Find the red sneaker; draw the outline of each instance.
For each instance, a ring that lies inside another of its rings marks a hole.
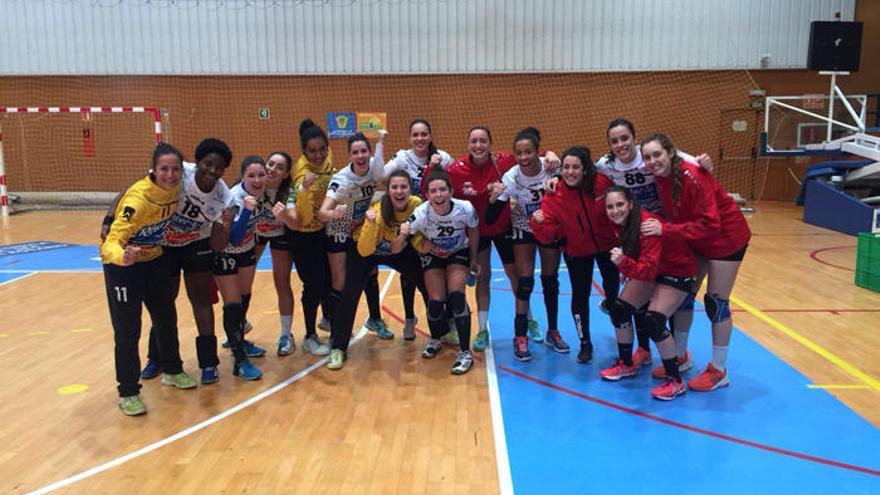
[[[677,356],[677,361],[679,372],[683,374],[693,368],[693,363],[690,352],[688,351],[685,357]],[[652,377],[659,379],[665,379],[667,378],[664,367],[662,366],[657,367],[652,370]]]
[[[652,364],[652,355],[650,350],[646,350],[638,346],[636,351],[632,357],[633,365],[635,368],[639,368],[642,366],[646,366]]]
[[[622,359],[618,359],[614,365],[601,371],[600,370],[600,375],[603,379],[611,381],[617,381],[623,378],[635,376],[639,368],[634,365],[626,365]]]
[[[681,380],[666,379],[663,384],[652,389],[651,393],[653,397],[660,400],[671,401],[676,397],[685,393],[686,389],[685,385]]]
[[[706,369],[697,376],[691,379],[688,383],[688,388],[695,391],[708,392],[721,387],[725,387],[729,385],[729,381],[726,370],[720,371],[709,363]]]

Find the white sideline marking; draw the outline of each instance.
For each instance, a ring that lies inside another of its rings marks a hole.
[[[24,275],[13,279],[1,282],[0,281],[0,286],[1,286],[14,282],[22,280],[31,276],[35,275],[40,272],[32,271],[23,271],[15,273],[24,273]]]
[[[493,348],[490,339],[490,344],[485,350],[487,378],[494,437],[499,486],[499,491],[502,495],[513,494],[513,488],[503,419]]]
[[[326,363],[329,357],[324,357],[316,362],[276,385],[237,405],[199,423],[177,433],[132,452],[72,476],[45,486],[28,493],[27,495],[39,495],[46,494],[108,470],[184,438],[209,426],[274,394],[299,380]],[[380,293],[380,302],[385,296],[394,278],[393,271],[388,277]],[[366,327],[362,327],[356,337],[352,340],[350,345],[356,344],[366,334]]]

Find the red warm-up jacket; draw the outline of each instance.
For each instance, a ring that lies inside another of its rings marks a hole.
[[[660,191],[664,209],[671,217],[671,221],[663,225],[663,236],[667,235],[685,240],[696,253],[708,259],[715,259],[728,256],[740,250],[749,242],[751,234],[747,223],[739,208],[716,179],[703,168],[688,162],[681,162],[682,180],[682,191],[678,201],[673,203],[672,194],[674,178],[671,174],[667,177],[654,176]]]
[[[694,276],[697,270],[694,254],[690,247],[682,240],[667,236],[660,237],[640,234],[640,252],[637,260],[624,255],[618,267],[621,273],[628,278],[646,281],[652,281],[659,275],[672,275],[681,277]],[[642,209],[641,214],[641,222],[651,218],[662,220],[658,216]],[[621,231],[621,226],[613,225],[615,233],[619,238]]]
[[[529,222],[535,237],[540,243],[545,244],[558,240],[563,241],[561,248],[564,252],[572,256],[590,256],[600,252],[608,251],[618,243],[610,221],[605,213],[604,193],[613,183],[606,177],[597,173],[593,195],[588,195],[580,188],[571,188],[560,179],[556,192],[546,192],[540,205],[545,219],[540,225],[532,217]]]
[[[486,211],[488,206],[490,194],[488,190],[489,184],[501,181],[503,175],[516,164],[515,158],[511,153],[493,153],[492,160],[482,165],[474,165],[469,154],[460,158],[446,168],[453,186],[452,197],[470,201],[477,213],[480,221],[479,231],[481,237],[491,237],[508,233],[511,228],[510,208],[504,208],[496,221],[490,225],[486,220]],[[427,196],[427,183],[423,183],[423,188]],[[430,167],[425,173],[426,179],[431,171]]]

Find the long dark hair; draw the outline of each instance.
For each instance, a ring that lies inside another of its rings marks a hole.
[[[279,150],[271,152],[267,156],[267,161],[274,155],[279,155],[283,157],[286,163],[286,167],[287,177],[284,178],[279,185],[276,195],[276,201],[279,198],[287,198],[292,181],[292,168],[293,164],[292,157],[284,151]]]
[[[427,155],[427,163],[429,163],[432,156],[438,152],[438,149],[435,144],[433,140],[433,135],[431,126],[429,122],[425,119],[417,118],[412,121],[409,126],[410,132],[412,132],[412,128],[414,125],[421,124],[426,126],[429,133],[432,137],[428,144]]]
[[[683,186],[681,166],[682,159],[676,153],[676,148],[668,136],[662,133],[651,133],[642,140],[641,147],[650,142],[657,141],[666,152],[670,155],[670,159],[673,182],[672,194],[673,204],[673,211],[670,212],[671,218],[676,216],[676,206],[680,197]]]
[[[621,227],[620,241],[623,252],[629,257],[635,260],[640,256],[640,238],[641,208],[638,200],[630,189],[616,185],[611,187],[605,192],[606,198],[612,193],[621,193],[624,197],[626,201],[630,202],[631,208]]]
[[[329,148],[329,141],[327,136],[323,129],[316,124],[310,119],[305,119],[300,123],[299,130],[302,151],[305,151],[308,141],[314,138],[321,138]]]
[[[407,185],[411,187],[411,178],[407,171],[402,169],[398,169],[391,173],[387,178],[385,183],[386,191],[381,200],[380,208],[384,223],[389,228],[394,227],[394,214],[395,212],[390,195],[390,183],[393,178],[398,177],[405,178]],[[413,194],[411,190],[409,194]]]
[[[616,118],[609,123],[606,132],[606,140],[611,129],[620,126],[624,126],[628,128],[632,135],[633,140],[635,140],[636,132],[634,126],[628,119],[622,118]],[[605,156],[608,161],[613,161],[615,157],[610,147],[608,152]]]
[[[429,188],[430,183],[436,180],[441,180],[445,182],[450,193],[450,198],[452,194],[452,184],[448,174],[444,169],[440,168],[436,168],[431,170],[429,176],[424,180],[426,195]]]
[[[591,159],[589,147],[577,145],[568,148],[563,153],[561,160],[564,160],[568,156],[576,156],[582,163],[584,175],[581,185],[581,189],[591,197],[594,193],[594,189],[597,172],[595,165]]]

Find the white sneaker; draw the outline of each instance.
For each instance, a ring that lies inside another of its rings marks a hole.
[[[465,373],[472,367],[473,361],[473,357],[469,349],[465,351],[459,351],[456,356],[456,359],[451,369],[452,374],[460,375]]]
[[[292,354],[295,350],[295,342],[293,336],[285,334],[280,336],[277,351],[277,356],[286,356]]]
[[[319,339],[317,335],[306,336],[302,346],[303,351],[318,356],[330,355],[330,347]]]
[[[440,351],[443,345],[442,341],[438,339],[429,338],[424,349],[422,353],[422,357],[426,359],[430,359],[436,357]]]

